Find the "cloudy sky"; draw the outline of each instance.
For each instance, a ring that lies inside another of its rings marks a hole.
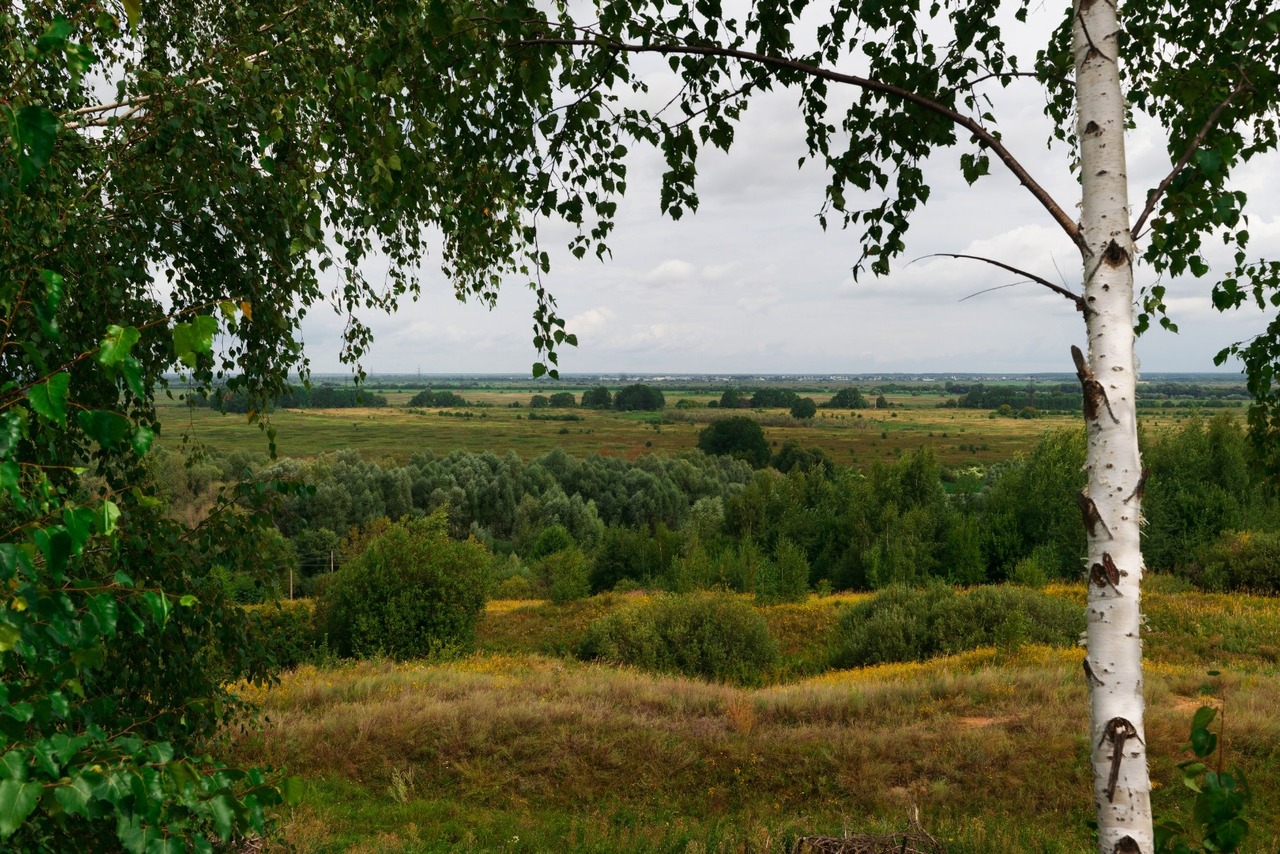
[[[824,174],[817,167],[795,167],[804,150],[803,127],[791,93],[758,95],[747,112],[732,153],[708,152],[699,163],[700,211],[673,223],[658,210],[659,156],[637,148],[629,161],[628,194],[620,206],[612,259],[575,261],[565,250],[554,254],[548,285],[581,345],[561,352],[564,372],[864,373],[869,372],[1070,372],[1069,347],[1085,341],[1082,318],[1067,300],[1031,283],[965,298],[1018,278],[977,262],[923,257],[940,251],[982,255],[1012,263],[1079,292],[1080,256],[1042,208],[994,161],[992,176],[969,188],[958,175],[959,148],[937,155],[925,168],[934,193],[913,221],[906,252],[885,278],[849,276],[860,249],[855,232],[822,230],[814,216],[823,200]],[[512,281],[493,312],[478,304],[460,304],[438,272],[428,271],[423,297],[392,315],[368,315],[376,340],[364,363],[370,372],[526,372],[534,359],[531,337],[532,294]],[[1213,372],[1212,356],[1223,346],[1261,332],[1267,317],[1253,309],[1222,315],[1211,309],[1206,283],[1190,279],[1169,281],[1167,302],[1180,333],[1154,329],[1139,340],[1138,354],[1143,371]],[[1042,93],[1032,80],[1002,90],[990,83],[1000,128],[1010,149],[1068,211],[1080,195],[1062,149],[1049,149]],[[1237,181],[1250,195],[1252,247],[1264,256],[1280,257],[1280,193],[1280,156],[1241,169]],[[1127,141],[1132,203],[1158,182],[1171,163],[1157,128],[1142,122]],[[303,325],[307,351],[316,372],[345,372],[335,357],[342,320],[315,310]],[[648,77],[657,100],[675,91],[663,65],[654,64]],[[1046,18],[1025,39],[1021,67],[1030,67]],[[542,246],[563,245],[569,232],[551,225]],[[1153,272],[1138,267],[1138,284],[1154,282]]]

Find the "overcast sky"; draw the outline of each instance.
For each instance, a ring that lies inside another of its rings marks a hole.
[[[825,176],[818,167],[796,168],[805,145],[795,96],[785,91],[755,97],[729,155],[708,151],[699,162],[700,211],[673,223],[658,210],[659,156],[637,147],[629,160],[628,194],[620,205],[612,259],[575,261],[566,251],[553,252],[552,273],[545,280],[581,346],[562,350],[560,366],[566,372],[864,373],[869,372],[1070,372],[1070,345],[1085,343],[1082,318],[1068,301],[1032,283],[964,298],[1018,278],[977,262],[923,257],[938,252],[976,254],[1003,260],[1079,291],[1080,256],[1043,209],[993,160],[993,175],[968,188],[958,175],[959,148],[938,155],[925,166],[932,198],[913,220],[905,254],[887,277],[852,280],[849,271],[860,251],[853,231],[822,231],[814,216],[822,202]],[[369,372],[527,372],[535,356],[531,342],[532,294],[513,280],[495,310],[458,302],[438,272],[429,270],[422,298],[391,315],[367,315],[376,339],[363,364]],[[1222,315],[1211,308],[1207,283],[1189,279],[1169,281],[1166,302],[1181,331],[1176,335],[1155,328],[1138,341],[1142,371],[1213,372],[1212,357],[1221,347],[1261,332],[1268,318],[1254,308]],[[1000,128],[1011,151],[1068,211],[1076,207],[1080,193],[1061,149],[1049,150],[1042,92],[1032,80],[1002,90],[990,84]],[[1249,194],[1253,248],[1259,256],[1280,257],[1280,158],[1273,156],[1239,171],[1238,182]],[[1132,205],[1164,176],[1170,161],[1157,129],[1142,122],[1127,140]],[[342,320],[317,309],[304,322],[306,350],[315,372],[345,372],[336,357]],[[657,99],[675,91],[663,65],[654,65],[649,79]],[[569,233],[552,225],[544,235],[542,247],[563,246]],[[1031,67],[1038,36],[1027,36],[1020,67]],[[1153,282],[1152,271],[1138,267],[1138,284]]]

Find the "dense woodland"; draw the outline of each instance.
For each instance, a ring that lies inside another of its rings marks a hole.
[[[204,458],[188,465],[175,453],[153,455],[154,472],[175,514],[192,513],[217,482],[248,474],[260,482],[302,485],[276,497],[261,567],[230,574],[226,581],[237,600],[249,602],[287,595],[291,573],[296,595],[322,588],[328,571],[355,557],[365,532],[399,519],[443,513],[453,539],[475,538],[494,555],[495,596],[542,597],[553,580],[539,564],[552,550],[581,552],[579,596],[624,586],[677,590],[714,587],[769,596],[781,554],[804,560],[803,581],[794,591],[871,589],[936,581],[965,585],[1011,580],[1032,584],[1080,578],[1083,535],[1076,500],[1082,481],[1083,437],[1075,432],[1047,433],[1029,455],[984,468],[944,469],[927,448],[863,470],[840,466],[789,442],[760,470],[730,455],[643,456],[633,461],[597,455],[578,460],[560,449],[525,462],[514,454],[420,452],[406,466],[380,465],[348,450],[310,460],[253,461],[243,455]],[[1280,503],[1250,475],[1249,446],[1238,422],[1223,416],[1191,419],[1176,430],[1146,435],[1146,548],[1151,569],[1181,575],[1209,589],[1280,590],[1280,566],[1259,570],[1246,553],[1224,562],[1219,553],[1243,531],[1254,531],[1245,552],[1268,550],[1280,525]]]

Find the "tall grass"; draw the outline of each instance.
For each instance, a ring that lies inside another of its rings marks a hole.
[[[948,841],[948,851],[1089,851],[1092,804],[1088,768],[1087,709],[1080,649],[1029,645],[822,674],[752,690],[522,652],[484,652],[448,664],[365,662],[293,671],[275,688],[254,694],[264,710],[264,726],[234,748],[257,761],[285,764],[311,782],[307,807],[287,818],[284,837],[301,851],[782,851],[800,834],[887,831],[904,825],[913,803],[928,830]],[[1146,601],[1151,627],[1147,731],[1158,815],[1186,819],[1191,800],[1176,771],[1190,715],[1201,702],[1226,699],[1228,761],[1241,763],[1256,791],[1250,851],[1280,851],[1280,669],[1262,655],[1230,651],[1210,640],[1237,629],[1254,643],[1280,630],[1276,600],[1223,598],[1162,590],[1158,581]],[[802,648],[800,626],[834,624],[836,608],[821,599],[763,612],[796,630],[780,644],[796,658],[818,657]],[[565,606],[564,636],[581,631],[594,615],[621,606],[626,596]],[[484,620],[525,622],[546,605],[491,609]],[[1216,679],[1205,674],[1225,657],[1237,664]],[[1061,598],[1076,598],[1075,588],[1049,588]],[[545,636],[534,645],[562,647]]]

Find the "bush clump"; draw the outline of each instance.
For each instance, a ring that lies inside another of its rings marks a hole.
[[[476,540],[458,541],[448,538],[446,515],[440,511],[428,517],[397,521],[336,573],[317,606],[316,623],[338,655],[356,657],[384,655],[401,660],[468,647],[473,639],[477,616],[483,607],[489,585],[491,558],[486,548]]]
[[[581,658],[629,665],[653,672],[674,673],[711,680],[741,684],[760,684],[779,661],[779,650],[763,618],[749,603],[727,594],[697,593],[658,596],[646,602],[626,607],[592,623],[577,651]]]
[[[311,663],[321,657],[323,646],[315,631],[313,608],[310,602],[288,600],[261,606],[251,606],[247,610],[249,636],[257,640],[268,658],[268,664],[274,669],[290,669],[304,663]]]
[[[919,590],[896,585],[885,589],[872,599],[846,609],[839,618],[838,641],[832,662],[835,667],[853,667],[892,662],[922,661],[934,656],[952,654],[985,646],[1016,646],[1026,642],[1066,646],[1075,644],[1085,627],[1084,609],[1073,603],[1022,587],[981,587],[966,591],[939,585]]]
[[[1188,571],[1189,580],[1197,587],[1206,591],[1221,592],[1247,591],[1255,593],[1272,594],[1280,593],[1280,533],[1253,531],[1234,531],[1224,533],[1214,542],[1202,550],[1200,558]]]

